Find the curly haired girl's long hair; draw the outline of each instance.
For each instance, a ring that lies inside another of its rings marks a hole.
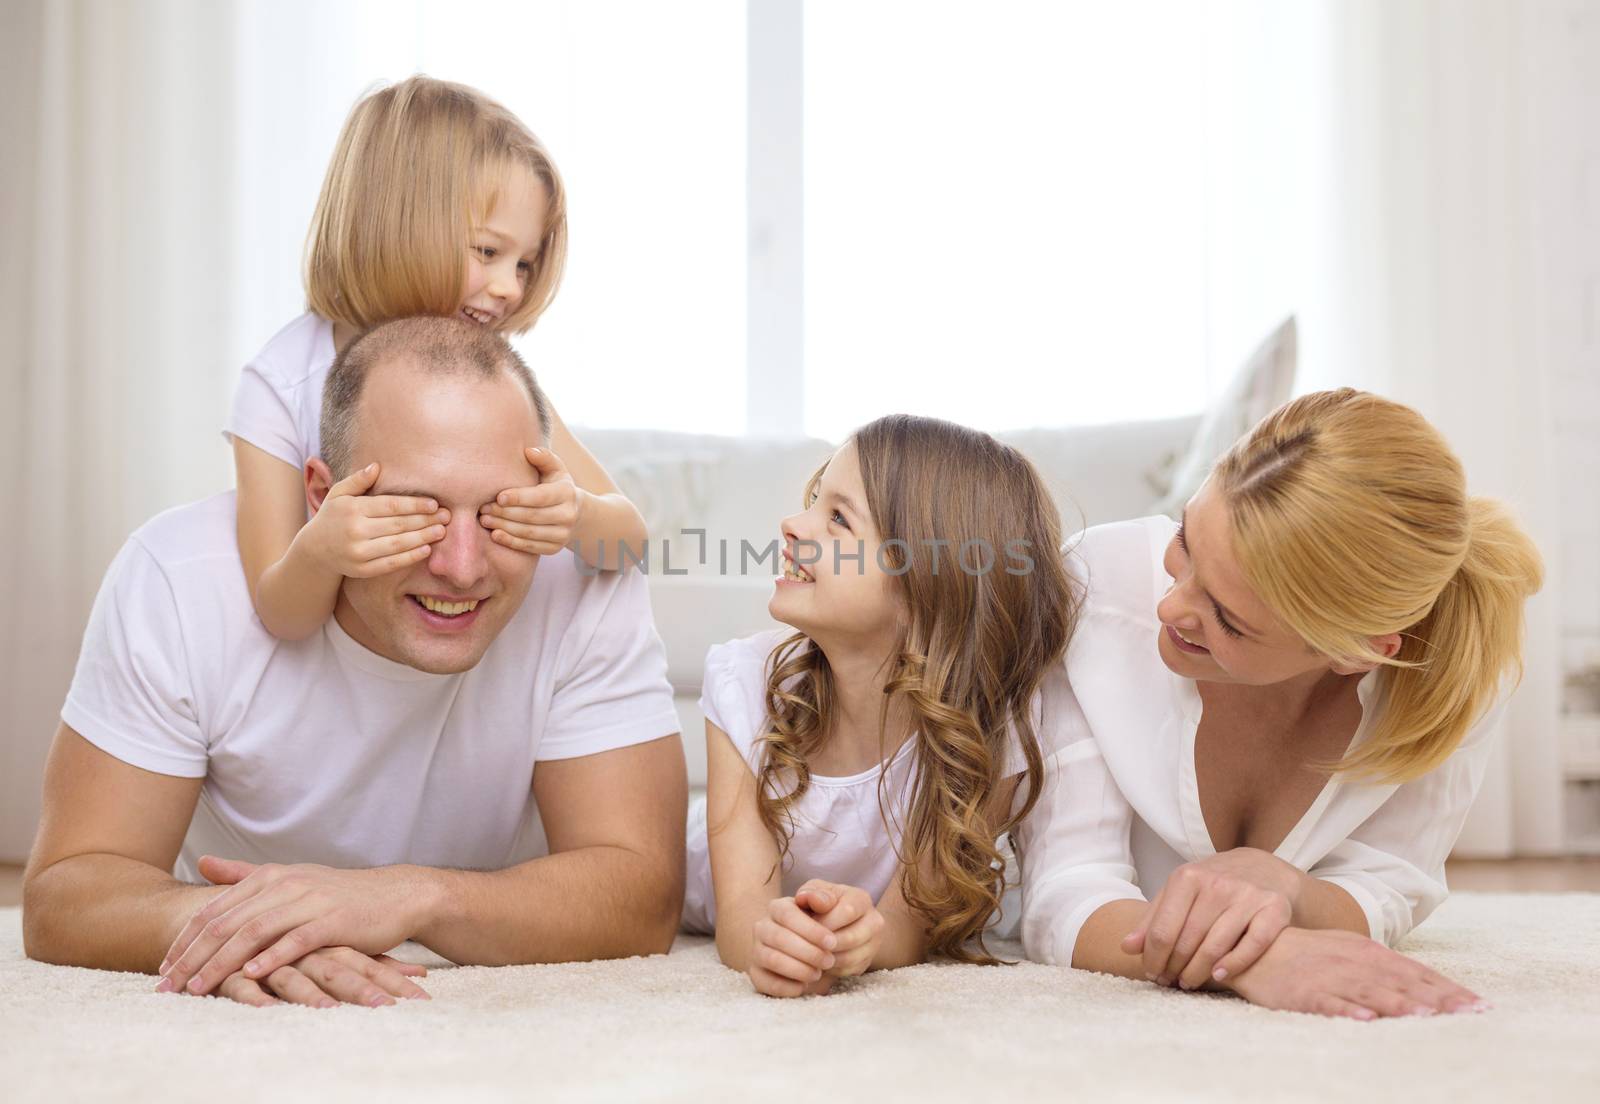
[[[1049,666],[1062,661],[1076,619],[1078,600],[1061,560],[1060,517],[1038,473],[1020,452],[979,431],[931,418],[892,414],[866,426],[853,435],[868,507],[881,539],[880,558],[904,611],[880,713],[880,741],[895,707],[910,718],[916,763],[899,846],[905,901],[927,921],[930,951],[961,961],[993,964],[982,938],[1005,889],[1004,862],[996,841],[1025,817],[1039,798],[1043,769],[1035,718],[1037,693]],[[809,761],[828,737],[835,708],[835,679],[824,654],[802,632],[786,638],[770,656],[758,801],[761,817],[787,859],[793,807],[809,786]],[[993,800],[1005,775],[1013,737],[1026,765],[1019,795],[994,829]],[[820,469],[805,488],[808,507],[816,493]],[[880,779],[880,810],[889,818]]]

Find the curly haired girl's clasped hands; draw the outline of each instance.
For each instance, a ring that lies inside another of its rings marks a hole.
[[[770,996],[816,995],[828,992],[836,979],[864,974],[875,964],[889,922],[863,889],[811,878],[792,896],[772,899],[767,914],[753,926],[750,964],[746,969],[756,990]]]

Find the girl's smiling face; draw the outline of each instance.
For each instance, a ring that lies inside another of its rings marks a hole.
[[[850,641],[875,647],[891,645],[897,625],[898,605],[894,581],[879,562],[880,537],[868,509],[854,441],[844,444],[832,457],[815,486],[813,496],[806,510],[784,519],[781,525],[780,575],[768,609],[772,617],[822,642]]]
[[[545,231],[545,219],[549,203],[547,191],[538,177],[523,165],[512,163],[501,176],[494,204],[488,216],[471,230],[464,280],[465,289],[459,312],[465,319],[499,329],[515,312],[523,301]]]

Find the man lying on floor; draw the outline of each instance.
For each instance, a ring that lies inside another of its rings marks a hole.
[[[682,894],[686,775],[663,651],[639,572],[580,572],[569,551],[543,559],[494,543],[478,512],[504,489],[538,483],[524,446],[545,443],[550,419],[543,396],[523,362],[498,336],[457,319],[415,318],[384,324],[349,345],[330,372],[323,414],[323,457],[306,464],[306,495],[313,511],[343,492],[336,482],[380,462],[374,493],[431,497],[450,514],[425,561],[378,577],[344,580],[333,619],[306,640],[280,642],[257,621],[239,561],[232,492],[161,514],[132,535],[106,573],[46,768],[43,817],[23,885],[26,953],[45,962],[165,974],[158,989],[225,996],[248,1003],[379,1004],[422,993],[383,952],[411,939],[460,964],[500,964],[590,959],[667,951],[677,926]]]

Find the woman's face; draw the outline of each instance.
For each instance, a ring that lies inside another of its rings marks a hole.
[[[1163,563],[1173,582],[1156,607],[1162,626],[1158,649],[1164,662],[1173,672],[1191,679],[1267,686],[1320,670],[1352,675],[1369,669],[1372,664],[1335,662],[1316,652],[1278,620],[1250,587],[1234,554],[1231,524],[1224,504],[1209,480],[1187,504],[1182,526],[1167,547]],[[1373,640],[1381,652],[1399,647],[1397,634]]]
[[[836,452],[821,476],[816,496],[807,509],[783,519],[780,571],[769,606],[771,616],[822,642],[849,642],[872,649],[891,646],[896,629],[898,604],[893,579],[879,562],[880,537],[868,510],[854,442],[850,441]]]

